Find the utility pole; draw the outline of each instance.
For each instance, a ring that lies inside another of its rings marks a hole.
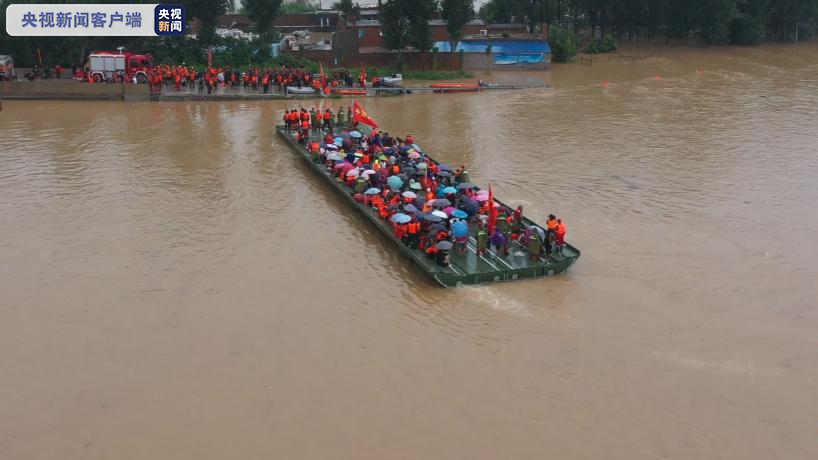
[[[796,47],[798,43],[798,37],[799,25],[798,21],[796,21],[795,26],[795,43]]]

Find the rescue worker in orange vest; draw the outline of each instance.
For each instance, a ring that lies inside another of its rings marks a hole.
[[[332,113],[328,107],[324,112],[323,115],[323,129],[328,130],[332,129],[332,123],[333,117]]]
[[[388,218],[389,214],[388,208],[387,208],[386,204],[382,203],[381,203],[378,209],[379,215],[384,221]]]
[[[557,219],[556,241],[557,251],[561,251],[565,243],[565,237],[567,229],[565,225],[561,219]]]
[[[320,146],[318,142],[314,141],[310,143],[310,150],[313,162],[319,162],[319,158]]]
[[[420,223],[414,220],[408,223],[407,228],[408,239],[407,240],[407,244],[411,249],[417,248],[419,242],[418,237],[420,230]]]
[[[426,191],[426,202],[429,203],[436,198],[436,196],[434,192],[432,192],[431,188],[427,188]]]
[[[310,124],[308,120],[305,120],[301,122],[302,134],[305,140],[305,141],[309,138],[310,128]]]

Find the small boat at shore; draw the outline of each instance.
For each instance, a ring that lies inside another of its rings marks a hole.
[[[400,87],[403,81],[402,74],[392,74],[391,76],[379,77],[379,86],[388,87]]]
[[[338,169],[332,163],[340,159],[337,155],[335,161],[328,157],[326,161],[317,161],[312,158],[305,145],[298,142],[294,132],[280,125],[276,129],[279,136],[289,145],[296,156],[304,159],[308,166],[317,174],[353,207],[369,220],[385,237],[393,242],[400,253],[411,260],[422,270],[444,287],[451,287],[490,282],[509,281],[532,277],[550,276],[564,273],[580,258],[580,251],[566,242],[560,250],[550,256],[530,258],[526,248],[517,241],[511,241],[509,255],[497,254],[490,249],[483,254],[477,254],[475,237],[476,223],[469,223],[469,236],[466,244],[467,250],[462,254],[452,251],[448,264],[442,265],[426,254],[423,250],[411,248],[396,236],[391,224],[380,217],[378,212],[365,202],[356,199],[356,191],[336,177],[333,171]],[[542,227],[523,216],[521,220],[521,228],[528,232],[543,232]],[[423,160],[443,167],[426,154]],[[512,209],[495,198],[496,205]],[[467,185],[479,193],[477,186]],[[313,138],[317,142],[321,142],[318,138]]]
[[[316,90],[314,88],[307,86],[303,87],[291,86],[287,86],[286,89],[287,94],[313,95],[316,94]]]
[[[435,93],[462,92],[475,92],[479,90],[479,83],[459,82],[450,82],[448,83],[434,83],[429,85]]]
[[[332,88],[332,94],[339,95],[343,95],[350,96],[348,95],[363,96],[367,96],[367,90],[363,88]]]

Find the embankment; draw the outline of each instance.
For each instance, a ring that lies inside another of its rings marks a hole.
[[[150,91],[148,85],[126,84],[92,84],[70,80],[38,80],[36,81],[22,81],[0,82],[0,95],[3,99],[42,100],[113,100],[136,101],[150,101]]]

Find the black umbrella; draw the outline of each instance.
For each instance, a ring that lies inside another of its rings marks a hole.
[[[439,222],[443,220],[439,217],[432,214],[426,214],[423,216],[425,220],[432,222]]]
[[[452,205],[450,200],[443,198],[438,198],[440,199],[435,199],[432,203],[434,207],[443,208],[448,207]]]
[[[473,184],[469,183],[460,183],[458,186],[458,188],[462,190],[469,189],[473,188],[474,186]]]
[[[413,176],[417,174],[417,169],[412,167],[404,167],[402,171],[405,175],[409,176]]]
[[[480,205],[477,201],[469,199],[463,206],[463,210],[469,214],[470,215],[474,215],[478,213]]]
[[[417,213],[421,211],[415,206],[411,204],[406,204],[404,207],[404,211],[410,213]]]
[[[437,175],[441,177],[451,177],[452,175],[452,171],[442,170],[438,172]]]
[[[433,224],[429,226],[428,231],[430,232],[447,231],[447,229],[444,225],[440,224]]]

